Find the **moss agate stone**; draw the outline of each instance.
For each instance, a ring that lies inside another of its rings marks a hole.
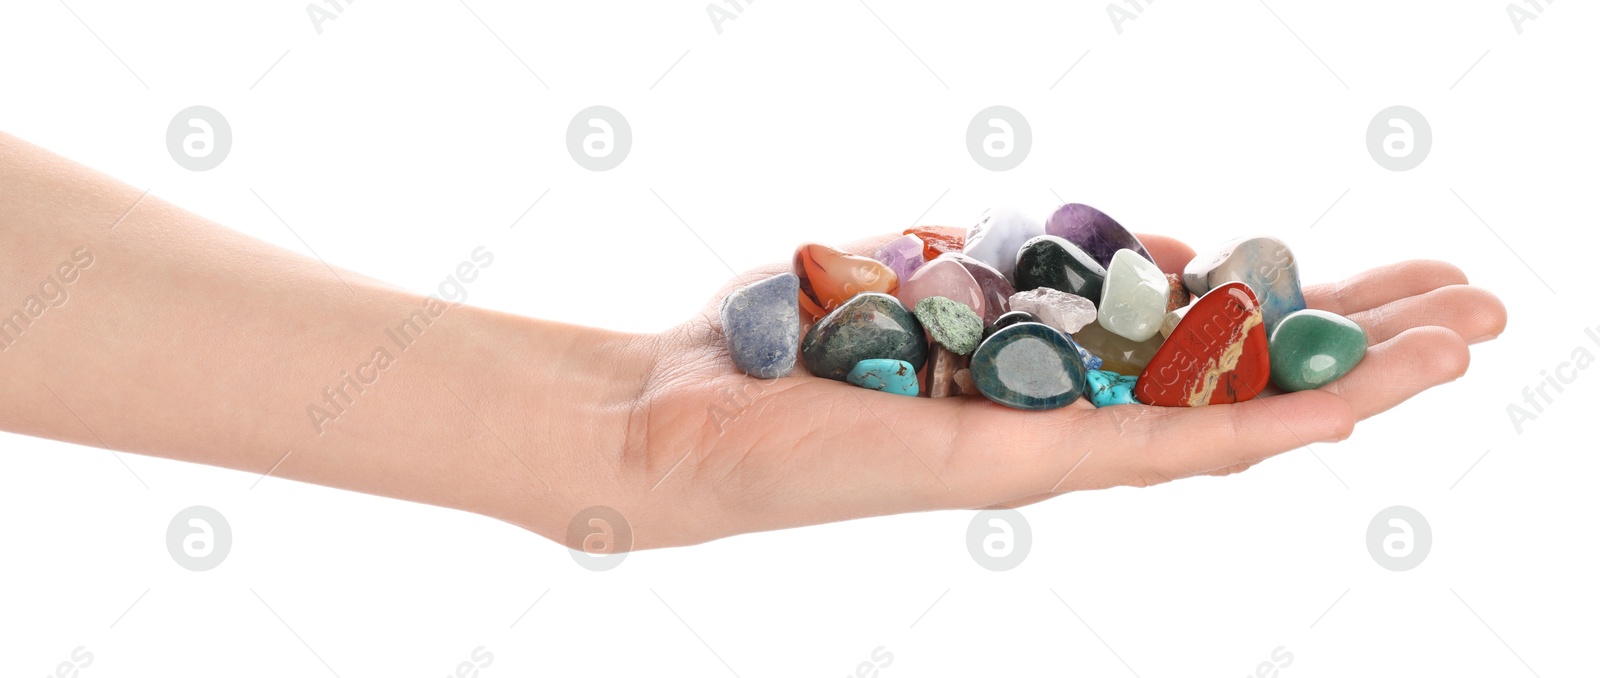
[[[981,318],[968,306],[940,296],[931,296],[918,301],[913,308],[914,314],[933,341],[958,355],[967,355],[976,349],[982,337],[984,326]]]
[[[867,359],[857,363],[845,377],[847,382],[867,389],[914,397],[918,395],[918,384],[915,370],[910,363],[901,360],[883,359]]]
[[[767,379],[785,376],[791,372],[796,361],[800,325],[798,295],[800,282],[793,273],[783,273],[736,290],[725,297],[720,304],[719,313],[729,353],[736,366],[750,376]]]
[[[1029,410],[1055,409],[1069,405],[1081,397],[1087,388],[1086,371],[1076,345],[1064,334],[1046,325],[1038,323],[1017,323],[999,330],[982,343],[972,357],[969,370],[975,386],[979,392],[991,401],[1013,408]]]
[[[1356,367],[1366,354],[1368,339],[1363,329],[1356,323],[1342,316],[1321,310],[1306,309],[1287,315],[1270,334],[1269,347],[1272,381],[1285,392],[1315,389],[1339,379]]]
[[[1058,236],[1044,234],[1027,241],[1017,253],[1015,276],[1017,291],[1025,291],[1043,287],[1050,288],[1098,302],[1107,272],[1103,266],[1080,247]]]
[[[806,334],[800,349],[808,370],[815,376],[843,381],[859,361],[875,358],[902,360],[912,365],[914,371],[920,371],[927,358],[928,348],[922,327],[913,314],[889,294],[870,292],[857,295],[816,322]]]
[[[1126,376],[1113,372],[1095,369],[1090,369],[1087,374],[1088,390],[1086,396],[1096,408],[1125,404],[1138,404],[1133,392],[1137,380],[1137,376]]]

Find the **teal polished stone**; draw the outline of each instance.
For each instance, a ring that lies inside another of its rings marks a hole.
[[[1315,389],[1339,379],[1361,362],[1367,350],[1368,339],[1363,329],[1356,323],[1340,315],[1316,309],[1305,309],[1286,315],[1271,333],[1268,348],[1273,382],[1284,391],[1298,391]]]
[[[859,362],[846,376],[846,382],[868,389],[915,397],[919,394],[916,371],[907,361],[886,359],[867,359]]]
[[[902,360],[911,364],[914,371],[920,371],[927,359],[928,347],[921,324],[898,300],[888,294],[867,292],[856,295],[815,323],[801,342],[801,355],[809,371],[816,376],[843,381],[856,364],[863,360],[878,358]]]
[[[1086,370],[1076,344],[1064,334],[1047,325],[1036,323],[1018,323],[998,330],[981,344],[970,359],[970,374],[978,391],[993,402],[1019,409],[1042,410],[1064,407],[1079,399],[1087,388]]]
[[[1087,374],[1088,389],[1086,396],[1097,407],[1105,407],[1124,404],[1137,404],[1138,402],[1133,393],[1133,388],[1137,381],[1137,376],[1126,376],[1113,372],[1095,369],[1090,369]]]
[[[931,339],[958,355],[966,355],[975,350],[981,340],[984,328],[982,318],[967,305],[939,296],[930,296],[922,299],[915,304],[913,313],[927,331]]]

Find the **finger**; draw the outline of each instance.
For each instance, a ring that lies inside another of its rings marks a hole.
[[[1188,245],[1177,239],[1157,234],[1137,234],[1137,237],[1151,255],[1155,262],[1162,271],[1166,273],[1182,274],[1186,266],[1196,255],[1195,251]]]
[[[1375,268],[1348,278],[1340,282],[1309,286],[1304,292],[1308,306],[1347,316],[1404,298],[1420,295],[1441,287],[1467,284],[1467,277],[1459,268],[1446,262],[1427,260],[1413,260]]]
[[[1387,341],[1412,328],[1424,326],[1436,326],[1448,329],[1472,343],[1492,338],[1504,330],[1506,319],[1506,307],[1496,296],[1482,289],[1466,285],[1450,285],[1418,295],[1404,298],[1349,315],[1349,319],[1359,324],[1366,331],[1370,344],[1377,344]]]
[[[1349,403],[1358,419],[1364,419],[1387,410],[1428,388],[1452,381],[1464,374],[1470,362],[1470,352],[1465,341],[1454,331],[1440,327],[1427,326],[1412,328],[1383,343],[1373,346],[1353,371],[1320,390],[1341,396]]]

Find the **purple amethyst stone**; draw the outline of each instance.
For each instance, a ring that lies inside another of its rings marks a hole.
[[[874,254],[874,259],[892,269],[902,284],[910,278],[914,272],[924,264],[924,242],[915,235],[908,234],[899,237],[878,248]]]
[[[1137,237],[1106,214],[1088,205],[1069,203],[1061,207],[1048,218],[1045,225],[1045,233],[1063,238],[1076,245],[1104,267],[1108,267],[1113,256],[1118,250],[1128,249],[1153,262],[1153,259]]]

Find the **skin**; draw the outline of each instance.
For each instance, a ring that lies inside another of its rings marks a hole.
[[[1025,505],[1070,491],[1155,484],[1197,475],[1226,475],[1309,443],[1342,441],[1359,422],[1466,372],[1470,345],[1501,333],[1505,306],[1447,262],[1407,261],[1305,289],[1309,305],[1348,316],[1368,331],[1370,354],[1350,375],[1320,390],[1265,396],[1246,403],[1190,409],[1131,405],[1097,410],[1085,402],[1050,412],[1022,412],[977,398],[911,399],[812,377],[800,366],[788,377],[763,382],[739,373],[728,358],[717,317],[717,300],[734,286],[788,269],[781,263],[739,275],[693,319],[658,334],[623,334],[437,302],[248,238],[25,142],[0,133],[0,313],[20,308],[82,247],[95,260],[77,271],[60,306],[49,305],[0,351],[0,429],[84,445],[200,463],[465,510],[507,521],[569,546],[568,523],[586,506],[610,506],[626,517],[637,549],[694,544],[735,534],[913,511]],[[443,311],[396,360],[320,433],[306,410],[387,340],[383,333],[424,307]],[[1170,237],[1140,235],[1163,271],[1179,272],[1195,252]],[[844,248],[864,256],[889,235]]]

